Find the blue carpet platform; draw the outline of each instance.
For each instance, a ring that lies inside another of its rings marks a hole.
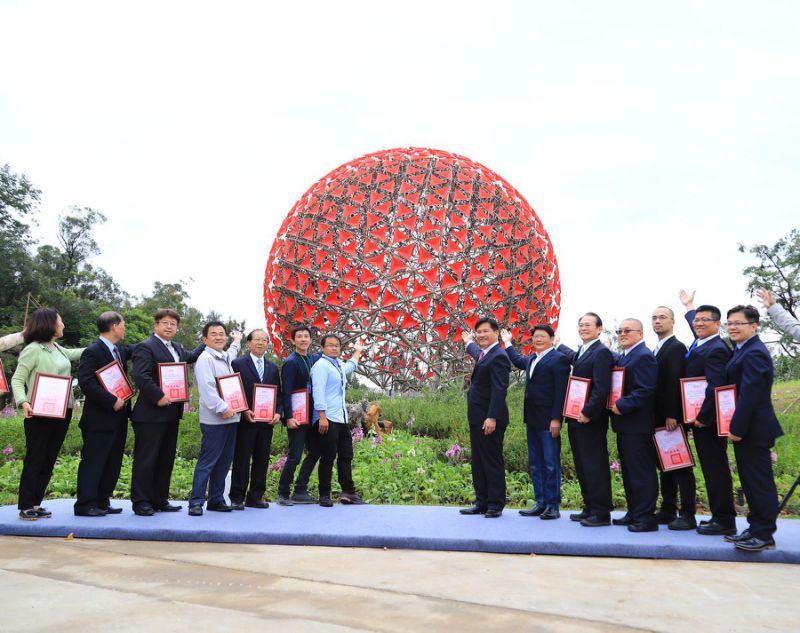
[[[180,513],[158,513],[150,518],[133,515],[129,502],[116,500],[114,504],[123,508],[123,513],[99,518],[73,516],[72,500],[47,500],[46,505],[53,513],[52,518],[29,522],[18,519],[18,509],[12,506],[0,506],[0,535],[90,538],[107,539],[362,547],[483,552],[726,561],[800,563],[800,520],[780,519],[776,535],[777,549],[753,554],[738,551],[721,537],[701,536],[693,532],[673,532],[664,526],[657,532],[635,534],[622,527],[585,528],[569,520],[566,511],[559,520],[547,521],[520,516],[515,509],[507,509],[500,519],[486,519],[481,516],[460,516],[456,507],[374,505],[321,507],[317,505],[279,506],[273,503],[267,510],[251,509],[229,513],[206,512],[202,517],[189,517],[185,507]],[[740,532],[747,524],[741,517],[737,522]]]

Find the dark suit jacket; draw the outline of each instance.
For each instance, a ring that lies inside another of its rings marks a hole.
[[[683,422],[682,402],[680,386],[680,379],[684,377],[685,371],[685,357],[687,350],[686,346],[673,335],[660,347],[656,356],[658,371],[658,375],[654,399],[655,423],[657,427],[664,426],[666,418],[674,418],[679,422]]]
[[[310,371],[301,356],[295,352],[292,352],[283,363],[281,369],[281,380],[283,399],[283,406],[282,410],[285,419],[293,418],[293,414],[291,400],[291,392],[306,388],[310,382]],[[321,354],[309,354],[306,358],[311,367],[321,358]],[[314,412],[313,403],[313,393],[309,389],[309,413]]]
[[[263,381],[259,378],[257,370],[250,354],[248,353],[244,356],[234,359],[231,364],[234,372],[240,373],[249,408],[253,411],[253,388],[255,384],[261,384],[274,385],[277,387],[276,399],[276,412],[282,415],[283,409],[283,403],[281,389],[280,373],[278,367],[270,361],[264,358],[264,376]],[[246,423],[242,417],[242,422]]]
[[[773,446],[775,439],[784,435],[772,406],[771,393],[774,370],[772,359],[764,344],[757,334],[744,342],[740,350],[735,351],[726,368],[726,384],[736,384],[737,398],[735,411],[731,423],[730,432],[756,445],[769,447]]]
[[[525,371],[526,381],[524,407],[524,422],[538,430],[548,430],[552,419],[561,420],[570,371],[570,361],[556,349],[549,351],[535,366],[532,378],[530,374],[530,367],[534,359],[533,355],[527,357],[518,352],[514,347],[510,347],[505,350],[512,364]]]
[[[611,413],[612,427],[615,433],[632,435],[653,434],[655,427],[653,405],[658,372],[657,361],[651,351],[642,343],[634,348],[617,360],[617,366],[626,368],[623,389],[623,395],[615,404],[622,415]]]
[[[578,352],[572,350],[563,344],[558,347],[558,351],[565,355],[573,365],[573,376],[591,379],[590,391],[582,413],[593,422],[598,421],[608,420],[609,412],[606,406],[611,384],[611,370],[614,365],[614,359],[610,350],[598,340],[590,346],[582,356],[578,359]]]
[[[79,425],[81,429],[89,431],[113,431],[122,426],[126,425],[131,411],[130,400],[118,411],[112,410],[117,398],[106,390],[99,381],[95,372],[115,360],[105,343],[98,338],[91,345],[86,348],[81,356],[78,372],[79,385],[85,396],[84,406]],[[131,352],[136,346],[129,346],[122,344],[116,344],[123,370],[127,370],[127,365]]]
[[[716,426],[716,419],[715,388],[726,384],[726,366],[732,354],[731,350],[721,338],[717,336],[692,350],[688,355],[685,369],[686,377],[705,377],[708,383],[705,398],[697,417],[700,422],[707,426]],[[696,311],[692,310],[686,313],[685,317],[694,333],[693,322]]]
[[[498,425],[507,425],[509,420],[508,410],[506,402],[506,395],[509,383],[510,361],[500,343],[496,345],[486,354],[482,360],[478,361],[481,350],[477,344],[470,343],[466,350],[476,361],[472,374],[468,396],[468,421],[470,425],[482,426],[486,418],[494,418]]]
[[[165,395],[158,384],[158,363],[175,363],[173,356],[162,342],[153,334],[149,339],[139,343],[133,353],[133,374],[134,380],[140,392],[130,418],[135,422],[165,423],[182,418],[183,403],[177,403],[164,407],[158,407],[157,402]],[[203,351],[206,345],[202,344],[189,353],[179,344],[173,341],[172,345],[178,354],[180,362],[194,363]]]

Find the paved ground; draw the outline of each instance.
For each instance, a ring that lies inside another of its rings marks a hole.
[[[797,631],[800,570],[796,565],[618,559],[284,546],[0,537],[0,631],[131,631],[153,633],[164,631],[342,631],[549,631]]]

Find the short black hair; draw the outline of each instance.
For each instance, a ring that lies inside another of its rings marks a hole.
[[[209,322],[205,324],[202,331],[202,335],[204,338],[208,336],[208,333],[211,327],[221,326],[225,332],[226,336],[228,332],[227,328],[224,323],[218,320],[214,320]]]
[[[695,313],[706,312],[710,312],[711,316],[714,321],[721,321],[721,313],[720,309],[715,306],[706,304],[700,306],[695,309]]]
[[[309,336],[313,338],[313,335],[310,328],[305,325],[299,325],[291,329],[290,335],[293,342],[297,333],[301,331],[305,331],[308,332]]]
[[[548,324],[537,324],[533,326],[531,332],[541,331],[545,331],[549,336],[551,338],[555,337],[555,333],[552,327]]]
[[[32,313],[23,330],[23,337],[26,344],[33,342],[48,342],[52,340],[56,332],[56,326],[59,315],[57,311],[53,308],[39,308]]]
[[[476,331],[482,324],[489,324],[492,330],[497,331],[499,330],[499,325],[496,319],[492,317],[488,316],[484,316],[479,318],[476,322],[474,328]]]
[[[743,313],[746,319],[751,322],[758,324],[760,321],[760,315],[758,309],[751,305],[746,305],[740,304],[727,311],[726,318],[730,318],[731,314],[738,313]]]
[[[256,332],[263,332],[266,336],[266,331],[260,328],[255,328],[249,333],[248,334],[245,341],[249,342],[252,340],[253,336]]]
[[[172,309],[168,308],[164,308],[157,311],[154,315],[154,322],[158,322],[166,317],[170,317],[174,319],[180,325],[180,316],[178,312]]]
[[[603,324],[602,320],[599,315],[593,312],[586,312],[586,313],[582,315],[579,319],[579,324],[581,319],[586,316],[590,316],[594,318],[596,322],[596,326],[602,326]]]
[[[124,319],[120,313],[113,311],[108,311],[101,314],[96,321],[97,328],[100,333],[104,333],[109,332],[112,327],[121,323]]]
[[[325,343],[327,339],[332,338],[336,339],[340,344],[341,346],[341,341],[337,335],[335,334],[329,333],[324,335],[323,335],[321,339],[320,340],[320,347],[324,347]]]

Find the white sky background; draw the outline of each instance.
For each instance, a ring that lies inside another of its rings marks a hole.
[[[96,233],[103,252],[93,263],[103,267],[130,293],[150,293],[154,281],[187,281],[193,305],[263,325],[263,274],[272,239],[291,206],[311,184],[341,164],[369,152],[401,146],[432,147],[462,154],[501,174],[530,201],[549,233],[559,262],[562,284],[562,339],[577,342],[574,325],[583,311],[596,310],[609,325],[629,315],[643,319],[648,333],[651,308],[663,303],[679,311],[678,288],[698,288],[697,299],[727,308],[748,299],[741,269],[752,261],[737,251],[737,243],[772,243],[796,227],[800,138],[800,5],[792,2],[415,2],[204,3],[200,2],[0,2],[0,161],[25,174],[43,191],[39,236],[53,243],[56,218],[68,205],[91,206],[109,217]],[[678,335],[687,341],[689,331],[679,319]],[[224,253],[231,266],[218,266]]]

